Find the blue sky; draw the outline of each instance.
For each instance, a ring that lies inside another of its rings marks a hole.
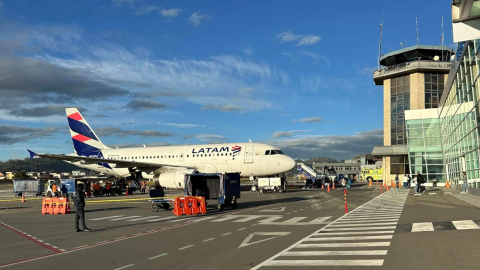
[[[445,44],[452,47],[450,1],[240,1],[157,1],[135,0],[83,1],[16,1],[0,0],[0,93],[3,97],[0,108],[0,160],[27,157],[26,147],[40,152],[59,153],[73,153],[64,107],[77,106],[106,145],[123,147],[145,144],[149,145],[255,141],[273,144],[295,158],[310,158],[314,155],[346,160],[356,154],[371,152],[373,146],[383,144],[383,107],[382,87],[373,85],[372,72],[377,66],[379,31],[383,8],[385,12],[383,53],[401,48],[402,40],[410,46],[415,44],[415,16],[419,19],[420,44],[439,45],[441,20],[444,16]]]

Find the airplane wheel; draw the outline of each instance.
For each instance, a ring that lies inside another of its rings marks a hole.
[[[219,211],[223,211],[224,209],[224,204],[219,203],[217,206],[217,208]]]

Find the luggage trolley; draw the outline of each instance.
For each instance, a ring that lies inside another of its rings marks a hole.
[[[228,173],[224,174],[218,173],[198,173],[194,174],[185,174],[185,196],[203,196],[206,200],[213,199],[217,199],[218,204],[217,205],[218,210],[222,211],[226,205],[231,206],[234,210],[237,206],[237,199],[240,198],[240,173]]]
[[[152,211],[157,212],[161,209],[169,210],[170,208],[170,204],[172,201],[172,199],[159,199],[166,196],[165,195],[163,188],[159,189],[152,189],[148,191],[149,197],[152,198],[148,201],[152,202]]]
[[[35,197],[44,195],[44,191],[45,187],[44,184],[45,183],[40,180],[13,180],[13,190],[15,194],[15,197],[23,197],[21,196],[27,193],[33,193],[34,198]]]

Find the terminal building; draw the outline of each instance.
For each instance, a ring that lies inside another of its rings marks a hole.
[[[426,176],[428,187],[435,179],[441,187],[447,180],[457,185],[463,171],[467,173],[470,193],[480,194],[480,129],[480,71],[478,67],[480,63],[480,1],[468,0],[453,0],[452,7],[453,38],[457,45],[457,51],[441,46],[425,46],[419,45],[392,52],[382,56],[380,62],[383,68],[374,72],[374,83],[383,86],[384,98],[384,145],[375,147],[372,154],[382,156],[384,163],[384,181],[389,182],[393,180],[395,174],[413,174],[419,172]]]

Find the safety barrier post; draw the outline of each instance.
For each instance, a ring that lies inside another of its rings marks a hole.
[[[43,198],[42,205],[42,214],[47,214],[49,210],[48,210],[50,205],[51,199],[52,198]]]
[[[184,198],[184,205],[183,203],[184,214],[188,215],[192,215],[192,211],[193,201],[191,196],[188,196]]]
[[[180,197],[176,197],[173,203],[174,207],[173,212],[176,216],[181,216],[183,214],[183,210],[182,203]]]
[[[126,190],[126,196],[129,196],[129,190],[127,185]]]
[[[192,215],[196,215],[200,212],[199,209],[199,204],[198,197],[191,197],[192,199]]]
[[[200,208],[199,210],[201,214],[206,214],[207,210],[206,212],[206,202],[205,197],[199,197],[202,198],[198,201],[200,201]]]
[[[345,209],[345,213],[347,214],[348,213],[347,202],[347,190],[344,190],[344,195]]]

